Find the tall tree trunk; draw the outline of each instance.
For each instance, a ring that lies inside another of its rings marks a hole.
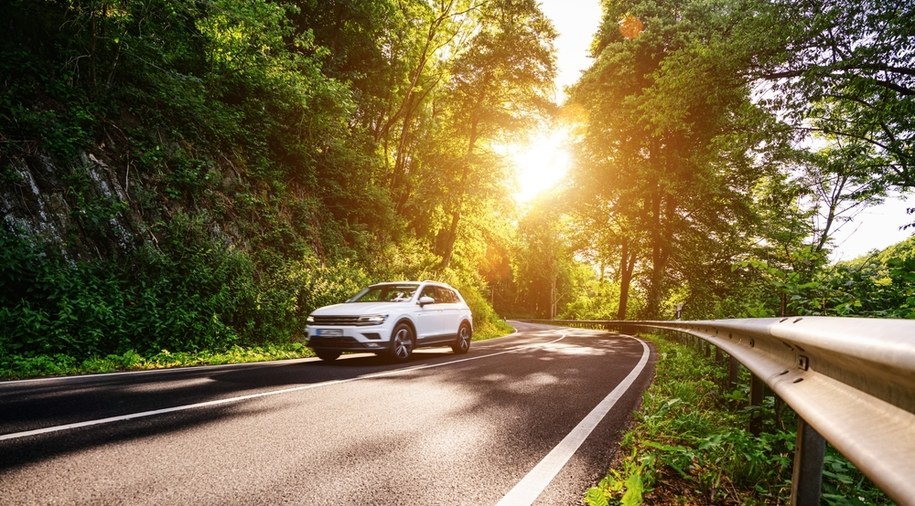
[[[459,224],[462,216],[462,211],[464,195],[468,178],[470,173],[471,156],[475,147],[478,137],[478,128],[479,120],[474,119],[470,132],[467,149],[465,153],[462,165],[463,170],[458,186],[454,189],[452,200],[454,203],[451,213],[451,223],[448,231],[445,237],[440,268],[443,270],[448,268],[452,259],[454,247],[457,237]]]
[[[621,250],[619,271],[620,275],[620,296],[617,317],[618,320],[625,320],[627,314],[629,294],[636,256],[634,251],[630,248],[630,238],[624,238]]]
[[[814,251],[818,253],[822,252],[825,247],[830,235],[833,223],[838,215],[837,211],[843,196],[843,191],[849,180],[849,176],[845,175],[837,176],[836,182],[830,190],[828,196],[823,181],[819,183],[821,188],[820,193],[827,200],[828,212],[824,226],[821,231],[814,231],[818,234]]]
[[[550,310],[549,319],[554,319],[557,313],[558,301],[557,286],[558,276],[555,272],[551,277],[550,298]]]
[[[414,112],[419,104],[412,104],[407,107],[403,120],[396,150],[395,160],[390,183],[391,194],[395,201],[395,210],[398,214],[402,212],[407,200],[410,190],[409,185],[407,180],[406,167],[408,151],[407,146],[412,136],[410,129]]]
[[[661,278],[663,274],[662,265],[663,251],[663,234],[661,208],[662,197],[660,188],[656,187],[651,196],[650,208],[651,212],[651,264],[647,294],[647,302],[645,310],[645,318],[654,319],[658,316],[661,296]]]
[[[451,222],[447,233],[444,240],[444,245],[442,255],[442,260],[440,266],[442,270],[447,269],[452,259],[454,247],[456,241],[458,228],[461,217],[461,213],[460,204],[458,204],[451,214]]]

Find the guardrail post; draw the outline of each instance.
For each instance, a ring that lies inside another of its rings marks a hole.
[[[739,376],[739,361],[732,356],[730,356],[728,362],[728,390],[732,390],[736,387]]]
[[[750,398],[750,403],[751,407],[757,408],[762,405],[764,395],[766,386],[763,380],[755,375],[751,375]],[[751,412],[751,417],[749,431],[755,436],[759,436],[762,431],[762,417],[759,409]]]
[[[774,409],[776,422],[780,427],[784,428],[784,419],[785,409],[787,405],[778,395],[774,395]]]
[[[820,434],[802,419],[798,417],[797,435],[792,480],[791,504],[795,506],[819,506],[820,500],[825,448],[825,440]]]

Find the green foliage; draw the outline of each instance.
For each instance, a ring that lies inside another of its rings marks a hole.
[[[151,349],[174,346],[184,349],[196,349],[232,341],[238,337],[219,315],[233,312],[251,292],[244,285],[244,279],[250,276],[250,264],[239,254],[206,248],[203,244],[189,245],[182,243],[174,258],[153,250],[142,250],[127,258],[124,264],[101,262],[69,264],[53,254],[41,252],[27,241],[5,231],[1,234],[8,253],[0,267],[4,286],[19,289],[12,292],[5,291],[0,321],[5,349],[8,353],[47,354],[61,353],[77,356],[122,352],[128,348]]]
[[[588,112],[577,151],[580,169],[575,175],[576,212],[592,233],[582,248],[596,256],[621,281],[619,317],[629,315],[628,296],[638,288],[644,295],[643,318],[661,318],[669,291],[687,284],[692,300],[687,305],[704,313],[720,287],[710,285],[728,277],[731,258],[746,251],[755,216],[746,195],[756,181],[778,169],[778,164],[764,163],[781,145],[769,140],[773,123],[752,100],[751,84],[742,78],[741,62],[727,46],[725,35],[748,14],[743,4],[686,0],[662,4],[653,1],[605,2],[603,23],[592,48],[598,59],[572,90],[573,105]],[[622,33],[621,24],[626,18],[645,26],[638,34]]]
[[[912,187],[913,106],[911,10],[874,2],[855,3],[842,0],[769,1],[765,0],[684,0],[662,1],[603,2],[603,21],[592,46],[595,62],[572,89],[569,114],[582,122],[578,138],[573,209],[582,232],[577,248],[620,283],[619,319],[628,315],[628,293],[644,298],[643,317],[667,318],[674,291],[686,292],[684,318],[792,314],[834,314],[832,307],[840,307],[841,314],[876,314],[869,311],[854,312],[855,300],[831,302],[835,289],[819,272],[826,267],[832,233],[857,210],[881,200],[889,190]],[[889,304],[882,309],[893,316],[910,314]]]
[[[531,210],[518,222],[516,248],[512,265],[515,282],[516,300],[510,309],[512,313],[537,318],[553,318],[559,315],[559,301],[568,302],[576,288],[574,284],[577,264],[573,261],[571,249],[565,234],[561,212],[549,204]]]
[[[915,32],[912,21],[915,7],[908,3],[897,4],[873,1],[861,2],[846,0],[806,0],[797,2],[775,2],[764,22],[756,21],[757,29],[772,28],[771,36],[754,70],[777,92],[772,98],[773,105],[784,112],[801,132],[813,131],[835,141],[839,146],[854,146],[867,161],[853,165],[849,170],[863,175],[881,188],[902,187],[911,188],[913,184],[911,143],[913,138],[912,112],[915,107],[911,71]]]
[[[614,503],[623,506],[637,506],[643,504],[643,494],[651,491],[644,488],[643,477],[645,463],[639,463],[635,461],[634,453],[622,463],[624,467],[622,471],[611,469],[609,474],[595,487],[589,488],[584,497],[583,502],[589,506],[609,506]]]
[[[745,275],[748,281],[738,295],[740,302],[735,301],[727,315],[759,317],[790,315],[852,316],[890,318],[915,318],[915,255],[915,240],[909,239],[880,252],[875,252],[855,260],[823,267],[821,259],[814,261],[812,266],[804,267],[805,251],[809,256],[809,250],[798,250],[794,263],[780,267],[776,261],[752,259],[742,263],[737,269],[746,269]]]
[[[51,356],[45,355],[26,357],[18,355],[0,356],[0,377],[12,379],[66,375],[103,373],[122,371],[240,363],[313,357],[314,353],[300,342],[243,347],[235,346],[223,352],[214,352],[206,350],[198,352],[171,352],[164,349],[146,358],[131,349],[121,354],[109,354],[103,357],[95,356],[80,360],[68,355],[59,354]]]
[[[160,249],[141,248],[120,262],[95,261],[70,264],[51,253],[47,253],[17,235],[4,231],[0,236],[4,253],[0,267],[0,283],[4,294],[0,310],[0,343],[6,353],[26,356],[64,354],[76,357],[122,353],[133,348],[147,355],[163,348],[177,351],[224,350],[236,344],[249,345],[266,341],[283,342],[300,335],[310,309],[349,298],[367,279],[360,269],[344,262],[325,267],[312,257],[288,262],[258,279],[250,256],[210,238],[203,222],[179,215],[160,231]]]
[[[166,348],[172,354],[218,352],[244,346],[287,342],[301,337],[305,317],[314,307],[344,300],[369,281],[399,278],[449,278],[467,294],[477,318],[478,337],[507,331],[482,294],[488,291],[476,272],[479,252],[462,244],[495,207],[466,205],[453,270],[441,273],[442,258],[428,251],[442,224],[441,210],[454,199],[424,189],[421,209],[393,199],[412,195],[420,181],[398,186],[391,179],[389,154],[400,163],[395,170],[454,180],[456,172],[445,173],[414,151],[421,135],[427,148],[460,126],[431,121],[432,101],[447,102],[431,92],[454,93],[444,55],[454,58],[471,46],[461,44],[485,22],[493,34],[502,18],[481,16],[481,7],[462,1],[435,6],[423,1],[348,3],[245,1],[116,0],[59,2],[14,0],[0,5],[0,16],[10,24],[10,32],[0,40],[0,72],[5,78],[0,100],[0,162],[4,184],[1,196],[24,226],[14,231],[9,220],[0,231],[0,354],[50,372],[55,361],[68,371],[92,357],[115,368],[132,367],[131,349],[146,359]],[[503,2],[489,7],[535,20],[523,34],[548,73],[548,27],[532,2]],[[523,64],[489,81],[505,90],[524,83]],[[443,142],[429,151],[444,154],[457,146]],[[511,103],[520,107],[531,97],[515,96]],[[490,47],[519,43],[508,36]],[[503,51],[505,69],[513,53]],[[425,220],[426,228],[409,228]],[[411,159],[423,165],[405,167]]]
[[[585,291],[579,292],[573,300],[566,304],[561,315],[562,319],[616,319],[619,302],[620,288],[618,284],[613,283],[609,280],[591,279],[585,279],[582,284],[586,287]]]

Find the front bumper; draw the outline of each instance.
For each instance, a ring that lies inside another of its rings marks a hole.
[[[383,325],[375,326],[338,326],[310,325],[306,327],[307,339],[306,344],[313,349],[358,352],[376,352],[385,351],[389,345],[390,329]]]

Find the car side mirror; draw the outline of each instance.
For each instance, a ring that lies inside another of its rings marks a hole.
[[[428,296],[423,296],[419,299],[418,303],[420,307],[422,307],[428,304],[433,304],[436,302],[435,301],[432,297]]]

